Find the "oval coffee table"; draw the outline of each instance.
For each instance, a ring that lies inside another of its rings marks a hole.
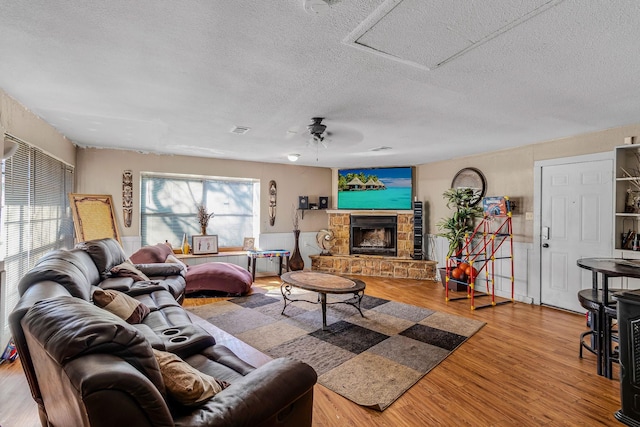
[[[354,307],[358,310],[362,317],[364,317],[360,306],[366,285],[363,281],[325,273],[298,271],[283,273],[281,277],[282,282],[281,287],[281,291],[284,301],[283,315],[287,306],[295,301],[313,302],[306,300],[291,299],[291,288],[293,287],[318,293],[318,301],[314,304],[321,304],[322,312],[323,330],[327,328],[326,319],[326,308],[327,304],[336,304],[341,303],[350,305]],[[352,292],[354,296],[350,300],[327,303],[327,294],[348,294]]]

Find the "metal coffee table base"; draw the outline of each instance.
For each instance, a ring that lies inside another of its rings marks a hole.
[[[318,292],[318,298],[316,302],[299,299],[291,299],[291,289],[296,286],[286,283],[281,283],[281,291],[284,301],[284,306],[281,314],[284,314],[286,307],[294,302],[301,302],[299,301],[315,304],[321,304],[323,330],[327,330],[326,315],[326,309],[327,305],[340,304],[346,304],[355,307],[363,318],[364,316],[361,309],[361,301],[364,295],[364,289],[359,291],[353,292],[353,297],[348,300],[343,301],[327,302],[327,292]]]

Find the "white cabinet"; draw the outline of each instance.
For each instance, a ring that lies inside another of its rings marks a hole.
[[[615,202],[614,247],[617,253],[626,258],[640,258],[640,250],[633,251],[634,247],[640,249],[640,145],[627,145],[615,148]]]

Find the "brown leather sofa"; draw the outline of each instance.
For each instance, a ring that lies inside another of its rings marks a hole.
[[[119,244],[110,238],[80,244],[72,250],[58,250],[45,255],[18,283],[21,298],[8,320],[32,394],[38,405],[42,426],[311,426],[314,387],[317,377],[315,371],[304,363],[286,358],[276,359],[258,368],[245,363],[227,348],[217,344],[212,336],[191,321],[187,313],[179,304],[184,295],[184,272],[174,264],[136,265],[149,277],[149,281],[134,281],[129,277],[112,277],[111,268],[127,259]],[[183,406],[169,396],[152,348],[176,354],[199,371],[231,385],[198,406]],[[150,308],[150,313],[138,324],[130,324],[92,303],[92,292],[98,288],[121,290]]]

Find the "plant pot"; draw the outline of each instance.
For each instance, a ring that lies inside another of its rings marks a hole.
[[[467,290],[467,286],[461,283],[456,282],[450,279],[449,284],[449,290],[452,291],[459,292],[463,292]],[[441,281],[444,288],[446,285],[446,268],[438,268],[440,275]]]

